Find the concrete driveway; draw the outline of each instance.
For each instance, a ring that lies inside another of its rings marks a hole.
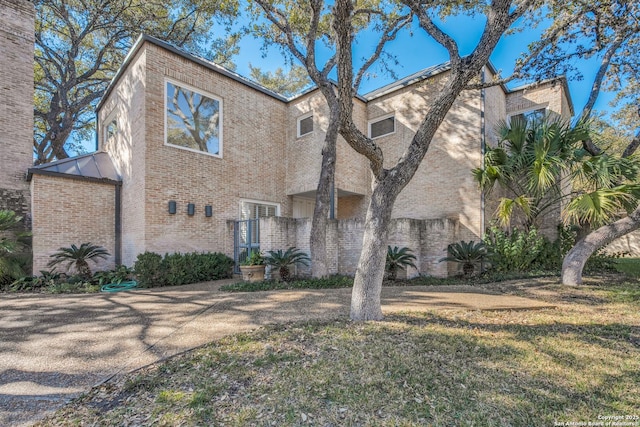
[[[351,289],[259,292],[255,293],[224,293],[217,291],[223,281],[185,286],[105,294],[73,295],[0,295],[0,426],[28,425],[93,386],[117,374],[130,371],[230,334],[256,328],[265,324],[348,316]],[[499,310],[545,308],[550,305],[534,300],[511,296],[491,295],[470,287],[435,288],[431,287],[385,288],[382,295],[384,312],[449,308],[476,310]]]

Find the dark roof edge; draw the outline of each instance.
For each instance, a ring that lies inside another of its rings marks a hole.
[[[41,169],[37,167],[27,169],[27,181],[31,181],[33,174],[37,175],[50,176],[81,181],[98,183],[115,185],[116,186],[121,186],[123,181],[119,181],[107,178],[101,178],[70,174],[52,171]]]
[[[200,65],[241,83],[256,90],[283,102],[290,101],[285,97],[243,77],[219,65],[194,55],[189,54],[170,44],[157,38],[142,33],[129,51],[122,64],[112,79],[100,101],[96,107],[96,112],[100,109],[106,101],[117,83],[124,73],[135,56],[144,44],[146,42],[153,44]]]

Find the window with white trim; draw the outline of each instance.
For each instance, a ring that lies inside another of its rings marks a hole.
[[[370,121],[368,126],[369,130],[369,137],[373,139],[381,137],[387,135],[395,133],[395,115],[391,115],[387,116]]]
[[[263,217],[267,217],[278,216],[279,212],[279,205],[255,201],[246,201],[242,200],[240,204],[240,219],[242,220],[255,219]]]
[[[308,134],[312,133],[314,129],[313,114],[309,113],[298,118],[297,121],[297,137],[299,138]]]
[[[165,143],[171,146],[217,156],[222,156],[222,100],[210,95],[206,95],[181,83],[166,81],[166,138]]]
[[[509,116],[509,124],[516,122],[514,121],[519,121],[522,123],[531,123],[542,120],[546,114],[546,109],[544,108],[537,109],[523,112],[513,115]]]

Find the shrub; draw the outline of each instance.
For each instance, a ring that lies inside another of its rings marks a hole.
[[[234,260],[221,253],[179,253],[167,254],[163,257],[153,252],[146,252],[139,255],[134,266],[134,271],[140,286],[146,287],[165,286],[174,286],[205,281],[222,279],[231,277]]]
[[[162,270],[162,256],[156,253],[146,251],[145,253],[139,254],[133,267],[139,286],[144,287],[160,286]]]
[[[91,281],[93,283],[101,287],[107,284],[119,284],[123,282],[131,279],[133,274],[133,269],[123,265],[119,265],[113,270],[100,271],[95,273]]]
[[[396,245],[393,249],[389,244],[385,264],[385,271],[387,272],[389,280],[396,280],[397,276],[398,270],[403,270],[410,266],[410,267],[417,268],[414,263],[416,257],[409,248],[405,247],[399,249]]]
[[[489,261],[493,270],[504,273],[511,272],[550,271],[558,270],[562,261],[560,250],[561,239],[553,243],[534,228],[527,231],[517,229],[507,232],[497,227],[491,227],[485,237],[485,244],[490,252]]]
[[[73,244],[69,247],[61,247],[58,251],[51,255],[52,260],[48,264],[49,268],[61,263],[66,263],[67,267],[67,271],[71,266],[74,266],[79,274],[84,278],[88,280],[92,276],[88,261],[90,260],[96,263],[98,258],[103,259],[107,258],[110,254],[106,249],[98,245],[94,245],[90,242],[82,243],[79,247]]]
[[[463,272],[466,277],[469,277],[473,275],[475,269],[475,265],[483,261],[491,252],[487,247],[484,242],[475,243],[474,241],[465,242],[463,241],[449,244],[446,250],[449,255],[439,261],[448,261],[461,263],[463,267]]]
[[[26,232],[20,231],[22,218],[13,211],[7,210],[0,210],[0,286],[8,285],[19,278],[25,276],[26,272],[30,270],[29,266],[31,260],[28,254],[29,250],[30,240],[29,242],[30,233]]]
[[[280,249],[276,251],[268,251],[268,255],[264,258],[266,264],[278,270],[281,279],[286,282],[290,280],[290,266],[300,264],[308,266],[310,259],[308,255],[297,248],[293,247],[289,247],[286,251]]]

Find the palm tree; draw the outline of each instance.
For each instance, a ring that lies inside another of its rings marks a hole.
[[[290,247],[285,251],[280,249],[276,251],[267,251],[267,255],[265,259],[266,264],[279,271],[280,278],[284,281],[290,280],[290,273],[289,266],[301,264],[307,266],[309,265],[310,259],[308,255],[295,247]]]
[[[89,279],[92,275],[91,270],[87,261],[90,260],[96,263],[98,258],[105,259],[110,255],[106,249],[100,246],[89,243],[82,243],[79,248],[73,244],[67,248],[61,248],[55,253],[51,255],[52,260],[48,264],[49,268],[62,263],[67,263],[67,270],[74,265],[80,276]]]
[[[640,186],[636,183],[640,168],[640,160],[636,157],[622,157],[611,155],[604,151],[598,155],[592,155],[583,148],[583,141],[590,138],[590,123],[581,121],[574,125],[548,117],[528,122],[517,120],[509,125],[503,123],[499,129],[501,140],[497,147],[487,149],[484,168],[474,169],[473,174],[482,189],[488,194],[497,186],[506,190],[509,197],[502,197],[496,214],[502,225],[507,225],[517,209],[525,215],[525,228],[529,229],[541,215],[565,201],[562,214],[565,223],[577,225],[584,228],[606,224],[616,219],[623,212],[633,210],[640,195]]]
[[[536,224],[536,219],[557,205],[561,199],[569,194],[562,177],[568,175],[576,161],[576,152],[588,134],[588,127],[583,121],[573,126],[566,122],[546,116],[532,121],[514,120],[509,124],[503,121],[498,130],[500,141],[497,147],[486,150],[484,167],[475,169],[473,173],[482,190],[489,195],[496,186],[506,189],[508,197],[501,197],[496,214],[501,223],[507,225],[517,209],[524,214],[525,220],[524,226],[527,229]]]
[[[389,244],[388,248],[385,266],[385,270],[387,271],[389,280],[396,280],[398,271],[400,270],[404,270],[408,267],[417,268],[414,263],[417,257],[413,254],[411,249],[404,247],[400,249],[396,246],[393,249]]]
[[[14,211],[6,210],[0,210],[0,281],[18,279],[26,274],[24,266],[25,263],[20,254],[28,245],[27,240],[31,233],[16,231],[19,230],[22,217],[17,215]]]
[[[475,243],[474,241],[465,242],[463,241],[449,244],[446,250],[448,254],[447,257],[440,259],[440,262],[449,261],[463,264],[463,272],[464,276],[469,277],[473,275],[475,269],[475,265],[484,260],[489,254],[489,252],[484,242]]]

